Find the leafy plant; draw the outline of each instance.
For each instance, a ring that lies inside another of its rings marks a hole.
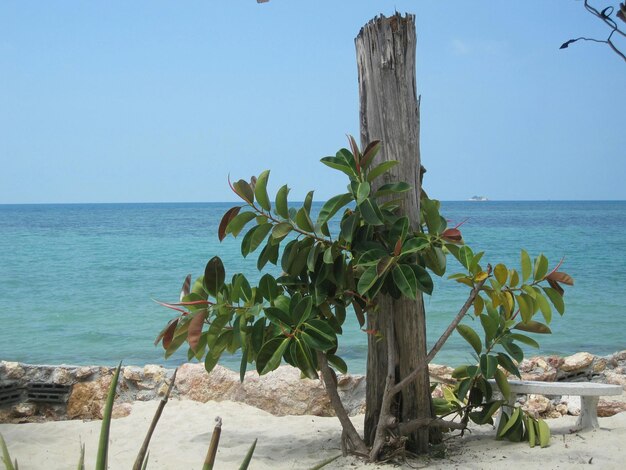
[[[342,447],[376,460],[393,449],[388,438],[408,434],[422,427],[465,428],[469,419],[480,424],[491,423],[493,414],[504,402],[494,398],[489,380],[494,378],[504,392],[508,385],[506,374],[520,375],[516,365],[524,357],[519,343],[536,346],[535,340],[519,332],[548,333],[553,308],[562,315],[564,309],[562,284],[572,285],[571,277],[555,268],[549,271],[547,258],[540,254],[533,262],[524,250],[521,256],[521,272],[501,264],[481,266],[482,255],[464,244],[459,225],[450,228],[440,213],[440,203],[421,193],[421,221],[412,221],[398,212],[404,196],[411,188],[406,182],[392,181],[373,191],[371,183],[389,172],[398,162],[373,163],[381,142],[372,142],[362,152],[350,136],[350,150],[344,149],[320,161],[348,177],[347,190],[324,203],[316,218],[312,213],[313,192],[309,192],[300,206],[289,205],[287,185],[280,187],[272,205],[267,189],[269,170],[250,181],[239,180],[229,185],[244,203],[227,210],[218,227],[218,239],[241,235],[241,253],[243,257],[258,251],[257,268],[262,271],[268,263],[279,266],[283,272],[278,278],[266,272],[254,287],[242,272],[227,279],[223,263],[217,255],[208,261],[204,274],[191,283],[188,275],[178,303],[161,303],[180,313],[157,335],[167,357],[187,342],[189,359],[204,360],[206,370],[211,372],[224,352],[241,351],[240,379],[252,363],[261,376],[277,368],[283,360],[310,378],[322,377],[334,408],[345,430]],[[381,295],[411,298],[434,292],[431,273],[440,277],[446,273],[448,253],[458,260],[465,270],[449,277],[471,289],[467,300],[428,356],[426,361],[396,384],[393,321],[387,331],[365,331],[387,342],[389,371],[376,438],[369,450],[348,419],[337,394],[335,371],[346,373],[347,365],[341,357],[339,340],[347,313],[353,311],[362,329],[367,315],[377,314],[377,301]],[[454,371],[459,383],[447,393],[448,400],[436,402],[441,415],[460,414],[461,424],[443,420],[399,422],[391,411],[394,396],[430,362],[455,329],[475,351],[476,364],[463,366]],[[471,307],[484,333],[483,340],[463,319]],[[339,228],[332,234],[328,223],[338,215]],[[538,312],[542,313],[543,321],[535,319]]]

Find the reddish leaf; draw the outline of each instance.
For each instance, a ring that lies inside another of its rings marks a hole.
[[[177,326],[179,319],[177,318],[169,322],[167,327],[162,331],[156,339],[154,344],[157,345],[162,338],[162,344],[164,349],[167,350],[173,338],[174,332]]]
[[[561,297],[564,295],[564,291],[562,287],[558,284],[558,282],[552,279],[548,279],[548,282],[551,287],[558,292],[558,293]]]
[[[363,168],[367,168],[371,163],[373,159],[379,151],[381,144],[381,140],[374,140],[368,144],[363,152],[363,156],[361,160],[361,164]]]
[[[357,173],[361,174],[360,167],[360,154],[358,146],[353,136],[348,134],[348,138],[350,145],[355,161],[356,165]]]
[[[191,286],[191,274],[188,274],[185,279],[185,280],[181,289],[180,298],[181,303],[183,299],[183,298],[188,295],[189,295]]]
[[[195,351],[201,336],[202,332],[203,325],[208,313],[208,310],[202,310],[195,315],[190,321],[188,330],[187,339],[191,349]]]
[[[355,300],[352,304],[359,323],[360,327],[363,327],[365,324],[365,319],[361,305]]]
[[[456,228],[450,228],[445,230],[441,233],[441,237],[445,240],[450,242],[457,243],[462,241],[462,236],[460,231]]]
[[[181,304],[171,304],[162,302],[155,300],[154,301],[158,304],[171,309],[179,312],[185,315],[189,313],[185,310],[179,308],[175,305],[183,305]]]
[[[239,212],[241,208],[240,206],[235,206],[228,210],[223,216],[219,225],[218,232],[218,237],[221,242],[225,238],[226,234],[226,229],[228,225],[232,220]]]
[[[573,286],[574,282],[573,278],[569,275],[563,272],[553,272],[546,276],[547,280],[552,280],[557,282],[571,286]]]
[[[399,256],[401,252],[402,246],[402,240],[403,239],[399,238],[396,243],[394,249],[394,256]]]

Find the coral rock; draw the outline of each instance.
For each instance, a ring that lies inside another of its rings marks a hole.
[[[563,371],[568,372],[579,371],[584,369],[590,366],[593,362],[594,356],[589,353],[585,352],[581,352],[565,358],[560,368]]]
[[[521,407],[535,418],[551,410],[551,401],[547,398],[541,395],[530,395],[525,404]]]
[[[597,415],[600,417],[609,417],[621,412],[626,411],[626,402],[600,399],[597,408]]]
[[[4,362],[4,372],[7,378],[12,379],[19,379],[23,377],[25,373],[24,368],[17,362]]]
[[[67,407],[67,414],[69,419],[101,419],[101,410],[105,400],[112,377],[111,375],[102,377],[98,380],[90,382],[77,383],[72,388]]]

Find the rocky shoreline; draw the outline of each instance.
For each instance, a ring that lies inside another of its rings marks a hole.
[[[114,368],[95,366],[37,365],[0,361],[0,423],[20,423],[78,419],[83,420],[100,419]],[[282,366],[274,372],[261,377],[255,372],[247,372],[244,382],[240,383],[238,373],[219,366],[207,375],[202,364],[187,363],[179,367],[171,398],[201,402],[230,400],[256,407],[277,416],[298,415],[333,416],[333,412],[320,380],[300,379],[300,372],[288,366]],[[626,350],[607,356],[595,356],[584,351],[567,357],[539,356],[524,360],[519,366],[523,379],[547,381],[588,381],[621,385],[626,391]],[[126,366],[122,369],[114,410],[114,418],[130,415],[132,402],[160,399],[165,393],[175,370],[156,365],[147,365],[143,367]],[[545,397],[538,395],[530,395],[519,400],[524,408],[541,417],[556,418],[565,415],[578,415],[580,408],[580,397]],[[340,375],[338,379],[339,393],[349,414],[354,415],[364,412],[365,392],[365,377],[356,375]],[[599,399],[598,416],[610,416],[626,410],[626,395],[613,400]],[[431,380],[445,382],[451,379],[452,368],[439,365],[430,365]]]

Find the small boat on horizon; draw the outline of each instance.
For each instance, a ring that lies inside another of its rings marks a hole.
[[[475,195],[468,199],[470,201],[489,201],[489,199],[488,198],[484,196],[479,196]]]

